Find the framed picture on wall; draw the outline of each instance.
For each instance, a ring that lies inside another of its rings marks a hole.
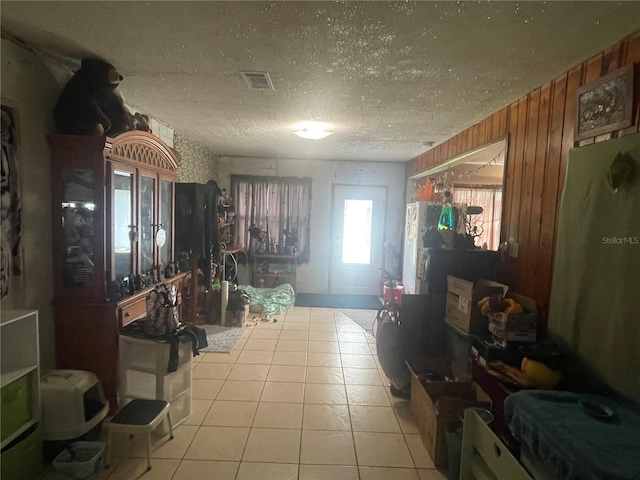
[[[1,107],[1,157],[0,180],[0,202],[2,207],[0,217],[0,297],[7,295],[12,283],[11,277],[22,275],[21,226],[21,206],[18,177],[17,140],[18,135],[17,128],[18,123],[16,110],[5,103],[4,98]]]
[[[632,124],[633,96],[633,64],[630,64],[584,85],[577,92],[577,114],[575,128],[575,141],[581,140],[628,127]]]

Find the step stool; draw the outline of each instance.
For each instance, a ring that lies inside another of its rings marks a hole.
[[[118,411],[105,425],[107,428],[107,443],[106,464],[107,468],[110,464],[111,436],[112,432],[119,432],[131,435],[142,434],[146,434],[147,437],[146,442],[147,471],[151,469],[150,455],[151,447],[151,432],[167,417],[169,428],[169,440],[173,439],[173,431],[170,414],[170,403],[163,400],[133,399]]]

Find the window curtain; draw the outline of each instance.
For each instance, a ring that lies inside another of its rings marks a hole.
[[[498,250],[500,239],[500,229],[502,206],[502,195],[501,186],[491,185],[454,185],[453,192],[453,198],[454,204],[459,205],[479,206],[483,208],[483,214],[470,216],[471,227],[476,226],[481,233],[475,241],[476,246],[481,246],[486,242],[488,250]]]
[[[268,177],[231,175],[231,189],[236,212],[235,233],[236,243],[244,245],[250,259],[258,251],[260,238],[265,237],[268,253],[292,253],[284,247],[294,243],[299,263],[308,263],[310,252],[311,179],[292,177]]]

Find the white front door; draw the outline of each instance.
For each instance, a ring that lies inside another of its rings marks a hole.
[[[387,188],[382,186],[333,185],[333,192],[331,263],[330,268],[329,291],[333,294],[379,295],[381,275],[379,268],[383,263],[384,228],[386,216]]]

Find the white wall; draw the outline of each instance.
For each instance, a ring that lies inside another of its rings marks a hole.
[[[61,88],[40,57],[3,39],[1,43],[1,91],[2,103],[14,108],[18,122],[18,170],[21,205],[22,236],[21,243],[24,262],[24,274],[19,281],[22,285],[12,289],[2,300],[1,309],[26,308],[39,310],[41,364],[43,368],[53,368],[55,364],[53,313],[51,302],[53,293],[51,226],[50,162],[46,135],[53,131],[53,108]]]
[[[312,177],[311,234],[310,263],[298,266],[296,282],[296,290],[301,293],[328,293],[332,192],[332,184],[373,185],[388,185],[387,216],[385,241],[389,241],[401,252],[402,231],[404,223],[405,199],[405,164],[399,163],[325,161],[253,158],[221,157],[219,165],[220,186],[230,191],[230,174],[247,175]],[[251,279],[249,273],[242,271],[239,277],[240,283],[249,283]]]

